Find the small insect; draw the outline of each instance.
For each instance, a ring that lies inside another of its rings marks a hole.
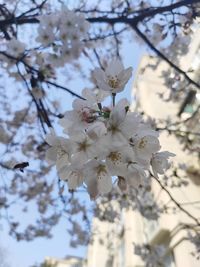
[[[24,168],[30,165],[29,164],[28,162],[21,162],[23,163],[19,163],[14,166],[13,169],[18,169],[22,172],[24,172]]]

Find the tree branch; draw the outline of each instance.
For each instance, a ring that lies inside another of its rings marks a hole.
[[[200,224],[199,220],[190,213],[185,209],[182,207],[180,203],[178,203],[168,190],[167,190],[165,186],[162,185],[161,181],[152,174],[151,173],[151,177],[155,180],[157,181],[157,182],[160,186],[167,194],[173,203],[184,213],[194,221],[195,221],[198,226],[200,226]]]
[[[200,0],[183,0],[176,3],[169,5],[168,5],[161,7],[157,7],[146,9],[145,9],[143,13],[132,18],[128,18],[126,17],[130,14],[127,14],[127,16],[119,16],[118,12],[116,18],[109,18],[106,16],[99,17],[95,18],[88,18],[87,20],[92,23],[107,23],[113,25],[117,23],[125,23],[138,25],[137,24],[142,21],[146,18],[155,16],[155,15],[164,13],[169,11],[169,12],[175,9],[186,6],[191,6],[197,3],[200,3]],[[36,16],[23,16],[23,18],[20,14],[18,17],[13,17],[3,20],[0,21],[0,27],[13,24],[21,25],[30,23],[31,24],[35,24],[39,23],[39,21]]]
[[[158,14],[163,14],[161,13],[169,12],[175,9],[186,6],[191,6],[197,3],[200,3],[200,0],[183,0],[176,3],[161,7],[156,7],[145,9],[143,13],[141,9],[141,14],[133,17],[134,18],[128,18],[126,17],[130,14],[127,14],[127,16],[118,16],[115,18],[109,18],[106,16],[104,16],[96,18],[88,18],[87,20],[92,23],[108,23],[112,25],[116,23],[126,23],[134,25],[136,25],[140,22],[144,21],[144,19],[151,17],[153,17]]]
[[[81,96],[77,94],[71,90],[67,88],[56,83],[52,82],[48,80],[44,80],[45,83],[61,89],[68,92],[69,93],[73,96],[80,98],[78,99],[87,100]]]
[[[37,74],[39,74],[39,70],[29,65],[24,59],[24,54],[22,57],[18,58],[14,57],[15,56],[10,55],[3,51],[0,51],[0,55],[1,54],[10,59],[16,61],[16,66],[19,63],[21,63],[29,70]],[[54,82],[49,81],[49,80],[44,79],[42,82],[53,86],[61,89],[69,93],[73,96],[78,97],[80,99],[85,100],[85,98],[84,98],[78,94],[74,92],[68,88],[60,85]]]
[[[181,0],[183,1],[176,2],[176,3],[161,7],[157,7],[151,8],[135,18],[134,18],[137,23],[141,22],[142,21],[146,18],[156,16],[154,15],[161,14],[167,12],[169,12],[175,9],[186,6],[191,6],[197,3],[200,3],[200,0]]]
[[[131,24],[132,29],[137,33],[137,34],[157,55],[168,63],[168,64],[182,75],[183,75],[186,80],[190,83],[194,85],[196,88],[200,89],[200,85],[193,80],[181,69],[167,58],[162,52],[157,49],[145,35],[146,34],[143,34],[137,26]]]

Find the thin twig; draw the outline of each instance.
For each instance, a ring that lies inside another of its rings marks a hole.
[[[200,224],[199,220],[190,213],[185,209],[181,206],[181,204],[177,202],[173,196],[171,194],[161,182],[161,181],[152,174],[151,175],[151,176],[153,179],[157,181],[157,182],[160,186],[167,194],[176,206],[184,213],[193,220],[195,221],[198,226],[200,226]]]
[[[79,95],[71,90],[56,83],[52,82],[48,80],[44,80],[44,82],[48,84],[61,89],[68,92],[69,93],[73,96],[75,96],[79,98],[79,99],[86,100],[85,98]]]
[[[166,61],[169,65],[181,74],[182,74],[187,81],[192,84],[197,88],[200,89],[200,85],[193,80],[181,69],[167,58],[167,56],[166,56],[154,46],[152,42],[148,39],[146,35],[142,33],[138,27],[134,25],[130,25],[132,28],[137,34],[152,50],[153,51],[161,58]]]

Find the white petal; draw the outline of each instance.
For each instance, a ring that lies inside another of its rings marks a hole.
[[[122,147],[127,145],[128,144],[128,140],[125,137],[121,132],[116,132],[112,134],[113,133],[108,132],[107,136],[106,137],[108,138],[108,142],[110,142],[113,146],[114,147]]]
[[[97,68],[93,71],[93,75],[95,79],[97,82],[100,81],[106,81],[106,76],[103,70],[99,68]]]
[[[98,180],[98,189],[99,193],[104,194],[105,194],[109,193],[112,189],[112,181],[111,176],[107,175],[103,175],[99,177]]]
[[[123,162],[115,161],[113,162],[111,159],[107,158],[106,158],[106,164],[108,168],[109,172],[112,176],[121,176],[125,175],[126,171],[126,166]]]
[[[87,177],[85,180],[85,182],[87,186],[87,190],[91,198],[91,199],[95,199],[99,194],[97,180],[93,177]]]
[[[85,100],[77,99],[76,98],[73,102],[72,106],[74,110],[78,111],[85,107],[87,107],[87,101]]]
[[[100,90],[107,91],[105,92],[110,92],[110,93],[114,90],[116,89],[111,88],[108,84],[108,83],[103,80],[98,80],[98,84],[97,84]]]
[[[82,151],[77,153],[76,152],[73,156],[72,154],[72,158],[71,161],[72,165],[76,167],[76,166],[79,167],[86,163],[88,160],[87,154]]]
[[[118,79],[123,83],[121,84],[125,85],[131,77],[132,75],[132,69],[133,71],[132,67],[130,67],[126,69],[121,71],[118,76]]]
[[[123,64],[122,63],[119,59],[115,59],[111,61],[108,65],[105,71],[107,75],[114,76],[119,74],[124,68]]]
[[[117,108],[119,107],[117,106],[113,108],[110,114],[109,123],[111,125],[119,125],[124,121],[126,114],[125,107],[124,109],[120,108],[122,109]]]
[[[107,130],[104,123],[102,122],[98,122],[100,121],[96,122],[92,124],[88,127],[87,133],[89,137],[93,140],[97,140],[102,136],[106,134]]]
[[[75,172],[71,174],[68,178],[68,186],[69,190],[74,190],[78,187],[82,185],[83,181],[83,175],[82,177],[81,173]]]

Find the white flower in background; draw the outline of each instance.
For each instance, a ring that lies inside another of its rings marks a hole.
[[[60,137],[56,136],[54,131],[51,127],[50,131],[51,131],[46,137],[46,142],[51,146],[46,152],[46,158],[49,163],[53,163],[56,164],[56,167],[58,171],[65,166],[69,164],[69,160],[72,152],[72,149],[71,142],[67,139],[63,137]]]
[[[153,173],[157,178],[158,176],[158,174],[164,174],[164,173],[170,166],[170,165],[169,161],[168,161],[170,157],[174,157],[176,155],[167,151],[162,151],[164,152],[159,152],[154,154],[151,160],[151,164],[153,172]]]
[[[59,38],[64,44],[66,47],[68,44],[69,43],[72,41],[69,42],[69,35],[72,35],[72,32],[68,31],[70,30],[66,31],[66,28],[62,27],[63,28],[60,28],[59,34]]]
[[[0,143],[7,144],[9,143],[12,138],[2,126],[0,126]]]
[[[72,44],[74,45],[69,44],[71,45],[64,45],[62,46],[60,52],[60,56],[58,57],[62,57],[63,66],[66,62],[73,60],[73,59],[78,57],[81,51],[82,47],[78,44]]]
[[[84,182],[86,183],[88,192],[90,194],[91,198],[96,198],[100,193],[100,195],[105,194],[110,192],[112,188],[112,181],[111,176],[107,167],[104,162],[96,160],[92,160],[86,164],[84,172],[85,172],[85,178]]]
[[[46,58],[48,63],[55,63],[59,67],[64,66],[66,62],[68,62],[75,58],[79,56],[83,48],[83,41],[87,37],[87,33],[90,25],[88,21],[86,21],[83,15],[79,15],[63,6],[62,11],[56,11],[48,15],[43,15],[39,16],[40,23],[38,29],[38,35],[35,40],[45,46],[51,47],[47,53],[48,55]],[[87,44],[87,42],[84,43]],[[57,59],[60,58],[60,60]]]
[[[22,42],[16,39],[11,39],[7,44],[7,46],[6,53],[15,57],[19,57],[20,56],[24,53],[25,49],[25,44]]]
[[[60,13],[60,17],[61,15],[60,19],[61,27],[63,27],[67,30],[65,31],[73,31],[76,26],[77,28],[77,18],[78,16],[72,11],[65,7],[64,6],[61,12]]]
[[[82,38],[86,38],[87,36],[88,31],[90,26],[90,24],[85,18],[83,14],[79,14],[76,19],[77,26],[77,30],[80,36],[81,34]]]
[[[165,39],[165,35],[163,34],[164,26],[161,25],[157,23],[154,23],[152,29],[153,27],[151,34],[151,38],[153,39],[151,39],[154,45],[157,45]]]
[[[124,68],[123,64],[117,59],[113,60],[112,60],[104,71],[102,69],[98,68],[95,69],[93,74],[99,89],[107,91],[113,94],[123,91],[124,88],[126,84],[130,78],[132,74],[132,67],[125,69]]]
[[[45,15],[47,14],[39,16],[40,26],[40,27],[45,28],[52,28],[58,25],[59,19],[58,13],[57,16],[55,13],[53,17],[50,13],[50,15]]]
[[[55,39],[55,36],[52,30],[52,28],[43,28],[39,27],[38,30],[38,38],[37,36],[36,41],[44,45],[45,46],[47,46],[53,43]]]

